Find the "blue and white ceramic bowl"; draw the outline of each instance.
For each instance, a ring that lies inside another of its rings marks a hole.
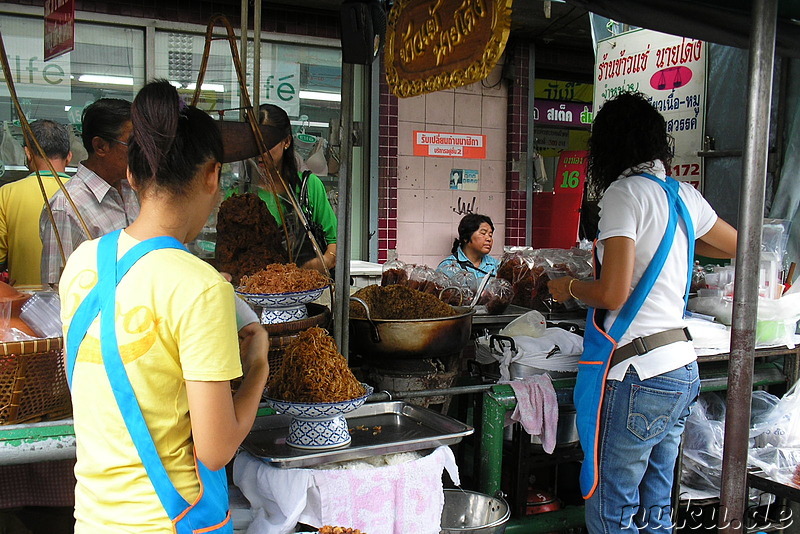
[[[237,290],[236,293],[253,305],[265,308],[275,309],[284,308],[301,304],[306,304],[319,298],[323,292],[327,287],[327,285],[320,288],[304,291],[272,294],[248,293]]]
[[[264,399],[268,406],[280,413],[288,414],[292,416],[286,443],[292,447],[319,450],[343,447],[349,444],[351,439],[344,414],[348,413],[363,405],[367,398],[373,391],[373,387],[362,383],[365,389],[365,394],[354,399],[332,403],[297,403],[268,398]]]
[[[327,287],[327,285],[320,288],[305,291],[271,294],[246,293],[238,290],[235,292],[253,306],[262,307],[261,324],[273,324],[306,319],[308,315],[306,304],[318,299]]]

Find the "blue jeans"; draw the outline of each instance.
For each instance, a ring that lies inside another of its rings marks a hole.
[[[698,394],[700,385],[696,362],[642,381],[631,366],[622,381],[607,381],[602,410],[599,444],[599,484],[592,497],[585,502],[586,523],[590,534],[606,534],[622,532],[650,532],[661,534],[672,532],[673,523],[671,497],[675,465],[685,421]]]

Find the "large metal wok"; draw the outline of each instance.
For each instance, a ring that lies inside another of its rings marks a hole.
[[[474,309],[467,307],[454,307],[459,313],[454,316],[429,319],[371,319],[367,310],[367,318],[350,318],[350,351],[370,359],[412,359],[435,358],[460,351],[469,342]],[[360,300],[351,296],[351,300],[360,301],[368,311],[367,305]]]

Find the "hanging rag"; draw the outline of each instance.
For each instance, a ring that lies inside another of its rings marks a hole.
[[[71,388],[78,350],[90,326],[99,315],[102,359],[116,401],[137,452],[158,497],[173,525],[176,534],[193,534],[199,532],[234,533],[229,511],[227,478],[224,468],[212,471],[195,457],[195,464],[201,491],[193,504],[186,501],[172,483],[155,446],[126,371],[118,348],[115,317],[116,289],[120,281],[135,263],[149,252],[165,248],[174,248],[188,252],[185,246],[172,237],[162,236],[146,240],[134,246],[118,260],[118,243],[121,229],[101,237],[98,246],[98,282],[79,305],[68,330],[66,338],[67,370],[68,381]]]
[[[643,173],[639,175],[658,183],[666,193],[670,212],[666,230],[653,258],[644,272],[639,282],[623,306],[608,332],[603,330],[606,311],[589,307],[584,338],[584,351],[578,366],[578,374],[574,391],[574,401],[576,408],[576,424],[584,456],[580,474],[580,485],[584,499],[590,498],[596,489],[599,480],[598,471],[598,440],[606,378],[611,365],[612,356],[617,348],[618,341],[622,338],[642,306],[661,272],[673,243],[679,217],[683,221],[688,240],[688,260],[687,281],[684,299],[686,303],[692,276],[695,234],[692,219],[679,193],[679,183],[670,177],[662,180],[650,174]],[[599,279],[600,267],[595,248],[595,279]]]
[[[544,374],[530,376],[519,380],[508,382],[514,391],[516,399],[516,406],[511,415],[512,421],[521,423],[525,431],[531,435],[541,436],[543,450],[550,455],[554,451],[557,439],[558,409],[558,400],[549,375]]]

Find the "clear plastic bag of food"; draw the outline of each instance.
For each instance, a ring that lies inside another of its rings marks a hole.
[[[488,314],[493,315],[499,314],[505,311],[508,306],[511,302],[514,294],[511,283],[506,280],[498,278],[492,278],[485,286],[478,301],[477,305],[485,306]]]
[[[435,280],[437,272],[426,265],[415,265],[409,272],[407,286],[425,293],[435,294],[438,296]]]
[[[472,301],[478,284],[476,276],[472,273],[459,268],[449,279],[449,285],[439,294],[442,301],[454,306],[466,306]]]
[[[407,279],[406,264],[398,259],[394,259],[383,264],[382,271],[381,286],[385,286],[397,284],[404,284]]]
[[[524,248],[514,248],[503,254],[497,274],[497,278],[506,280],[511,283],[514,291],[513,304],[528,308],[537,308],[537,297],[542,288],[541,278],[544,271],[540,261],[537,266],[538,257],[535,250],[529,247]]]

